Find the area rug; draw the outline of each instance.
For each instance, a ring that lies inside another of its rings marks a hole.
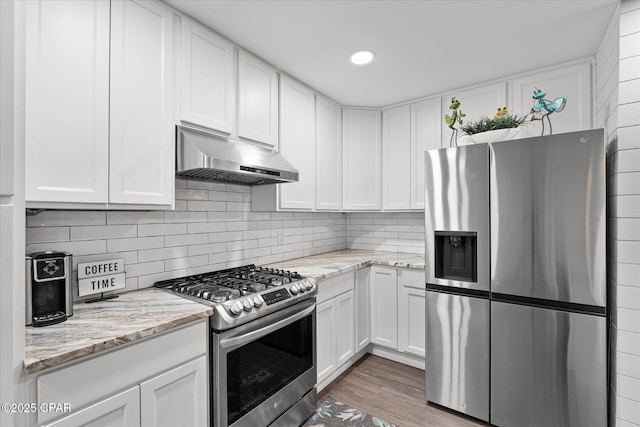
[[[312,417],[304,424],[300,427],[396,427],[395,425],[356,408],[350,406],[328,395],[325,401],[321,403],[319,407]]]

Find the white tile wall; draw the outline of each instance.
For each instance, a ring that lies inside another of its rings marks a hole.
[[[373,212],[369,213],[348,213],[347,218],[347,244],[350,249],[378,250],[400,252],[417,253],[424,254],[425,248],[424,235],[425,231],[424,212],[390,213]]]
[[[346,219],[343,213],[305,213],[251,212],[250,187],[177,179],[176,184],[176,210],[163,212],[117,211],[48,211],[27,218],[27,253],[45,250],[63,250],[74,254],[74,271],[79,263],[109,259],[124,258],[126,267],[126,291],[152,286],[154,281],[249,263],[262,264],[346,248]]]
[[[615,297],[613,311],[613,340],[616,344],[614,365],[615,369],[613,386],[615,425],[619,427],[640,427],[640,230],[640,137],[640,0],[621,0],[619,11],[603,40],[596,56],[596,80],[598,88],[610,87],[611,75],[602,70],[618,68],[614,91],[597,91],[597,105],[602,107],[596,114],[598,126],[606,126],[608,138],[608,231],[608,252],[609,282],[613,288],[612,293]],[[615,61],[611,61],[611,47],[612,33],[617,40]],[[606,105],[608,114],[603,114]]]

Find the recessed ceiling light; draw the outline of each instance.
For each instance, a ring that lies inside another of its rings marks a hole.
[[[375,53],[371,51],[367,50],[362,50],[356,52],[352,54],[350,59],[353,64],[360,65],[364,65],[369,63],[374,59],[375,55]]]

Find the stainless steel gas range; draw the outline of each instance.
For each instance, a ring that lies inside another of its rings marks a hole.
[[[211,418],[213,427],[268,426],[298,426],[315,411],[317,403],[316,388],[316,304],[317,284],[313,278],[305,278],[294,272],[248,265],[224,270],[157,282],[155,286],[213,307],[215,313],[210,317],[211,343]]]

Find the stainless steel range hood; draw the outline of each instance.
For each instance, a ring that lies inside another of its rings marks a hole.
[[[177,126],[176,147],[176,175],[193,179],[221,181],[249,185],[269,184],[291,182],[298,182],[299,171],[278,153],[254,145],[220,137],[209,133],[182,126]]]

